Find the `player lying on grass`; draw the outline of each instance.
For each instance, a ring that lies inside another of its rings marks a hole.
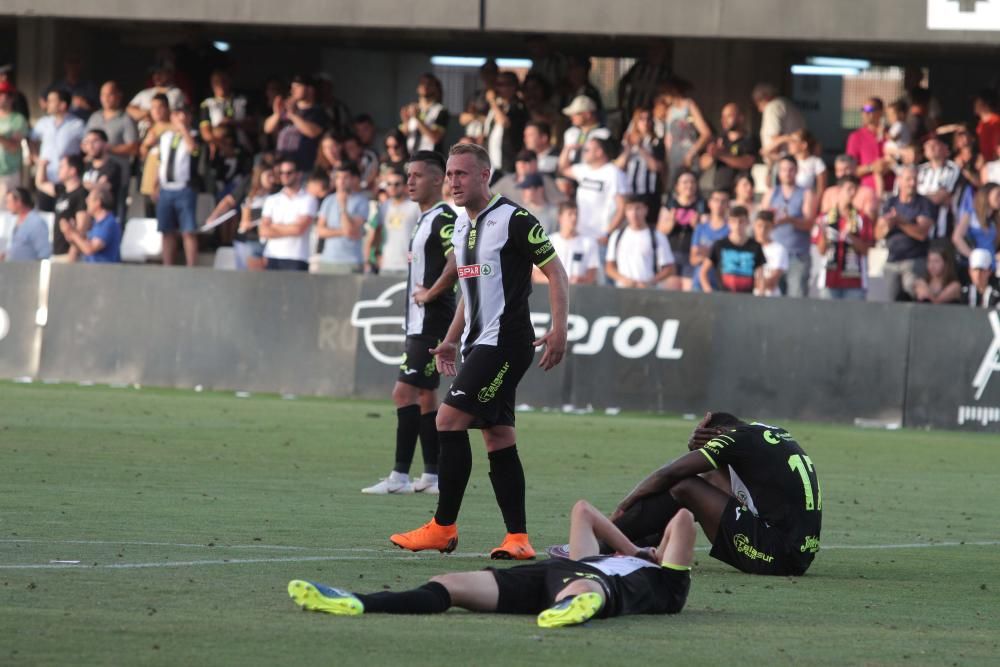
[[[454,573],[435,576],[426,584],[410,591],[359,594],[300,580],[292,580],[287,587],[291,598],[305,610],[357,617],[363,613],[426,614],[441,613],[454,606],[480,612],[520,614],[537,614],[538,625],[547,628],[581,624],[591,619],[633,614],[671,614],[680,612],[687,599],[696,533],[691,514],[684,510],[677,511],[666,527],[657,548],[639,548],[592,505],[582,500],[572,508],[568,559],[554,559],[503,569],[488,568],[482,571]],[[616,555],[599,555],[600,542],[610,545]]]
[[[819,550],[822,502],[821,491],[812,461],[788,432],[779,427],[745,422],[728,413],[708,413],[695,429],[688,444],[690,452],[648,475],[622,501],[610,518],[626,537],[637,544],[656,543],[661,528],[681,507],[691,511],[712,544],[712,556],[746,573],[776,575],[803,575]],[[567,556],[565,545],[549,548],[550,556]]]

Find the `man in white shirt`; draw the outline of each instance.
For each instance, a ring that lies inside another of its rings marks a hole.
[[[560,166],[564,157],[568,157],[569,162],[573,164],[580,162],[583,158],[583,148],[586,142],[592,139],[610,139],[610,131],[599,123],[596,102],[586,95],[579,95],[572,100],[571,104],[562,110],[563,114],[570,118],[572,125],[565,131],[563,139],[563,150],[560,159]]]
[[[318,205],[315,199],[301,188],[301,175],[293,158],[284,158],[277,167],[282,190],[266,199],[260,225],[260,237],[266,241],[264,252],[268,270],[283,270],[308,271],[310,251],[310,229],[315,219]]]
[[[161,135],[158,143],[159,159],[158,177],[153,197],[156,201],[157,228],[163,235],[163,265],[175,264],[179,236],[183,243],[187,267],[196,265],[198,246],[197,236],[196,205],[197,192],[195,186],[198,181],[197,164],[201,149],[191,123],[191,115],[186,108],[182,107],[171,111],[172,127]]]
[[[127,107],[126,112],[138,125],[140,137],[144,135],[153,122],[150,114],[153,98],[158,94],[166,94],[171,110],[186,105],[185,94],[174,84],[174,69],[172,63],[164,62],[155,65],[151,70],[152,85],[136,94]]]
[[[755,296],[778,297],[782,296],[779,285],[781,277],[788,271],[788,253],[784,246],[772,240],[771,235],[774,228],[774,215],[772,211],[764,210],[758,212],[754,221],[754,238],[762,248],[766,259],[766,263],[755,285],[754,292]]]
[[[767,160],[771,160],[773,155],[781,155],[786,153],[789,136],[795,131],[806,127],[805,121],[800,111],[790,100],[779,96],[776,88],[770,83],[760,83],[755,86],[752,92],[752,98],[755,106],[762,115],[760,131],[760,154]]]
[[[560,204],[558,210],[558,232],[549,238],[566,270],[570,284],[595,284],[599,267],[599,254],[597,244],[592,238],[581,236],[577,233],[578,211],[576,203],[572,201],[567,201]],[[544,273],[536,268],[533,273],[534,282],[547,283]]]
[[[647,204],[641,196],[631,195],[626,199],[625,208],[626,226],[610,235],[605,271],[618,287],[642,288],[659,287],[675,272],[674,259],[667,238],[646,222]]]
[[[401,170],[392,170],[384,178],[383,182],[389,197],[379,208],[378,225],[369,229],[366,236],[363,252],[363,257],[370,257],[373,245],[377,249],[381,247],[380,259],[378,264],[380,274],[406,278],[409,266],[409,252],[410,240],[421,214],[420,206],[406,195],[406,178]]]
[[[577,182],[576,201],[579,212],[579,234],[596,240],[603,250],[606,246],[608,237],[620,224],[624,216],[624,196],[627,192],[627,181],[625,173],[610,160],[611,144],[607,139],[589,139],[583,148],[583,162],[571,165],[565,151],[561,157],[561,173]]]

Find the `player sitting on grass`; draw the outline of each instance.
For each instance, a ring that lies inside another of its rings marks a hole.
[[[428,583],[410,591],[357,594],[301,580],[292,580],[287,587],[291,598],[305,610],[355,617],[365,613],[422,614],[443,613],[453,605],[477,612],[537,614],[538,626],[549,628],[580,624],[592,619],[632,614],[671,614],[680,612],[687,599],[696,533],[691,513],[679,510],[666,526],[658,547],[641,549],[634,544],[604,516],[586,501],[580,500],[572,509],[568,559],[554,559],[503,569],[488,568],[484,571],[453,573],[433,577]],[[616,555],[599,555],[599,542],[610,544]]]
[[[798,576],[805,573],[819,550],[822,502],[820,486],[811,460],[789,433],[780,427],[745,422],[728,413],[708,413],[695,429],[688,444],[689,453],[651,473],[623,499],[611,517],[615,525],[631,540],[639,544],[655,543],[661,527],[682,507],[690,510],[713,545],[710,555],[744,572],[757,574]],[[564,557],[568,554],[565,545],[548,549],[551,556]]]

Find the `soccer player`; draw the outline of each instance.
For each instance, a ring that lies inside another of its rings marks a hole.
[[[673,614],[681,611],[688,595],[696,532],[691,514],[683,509],[677,512],[666,527],[656,549],[641,549],[631,542],[605,517],[585,500],[576,503],[571,514],[569,560],[559,558],[502,569],[488,568],[484,571],[453,573],[433,577],[428,583],[410,591],[357,594],[301,580],[292,580],[287,587],[292,600],[304,609],[344,616],[358,616],[366,613],[421,614],[442,613],[453,606],[481,612],[536,614],[539,627],[550,628],[578,625],[591,619],[633,614]],[[614,555],[599,555],[600,541],[608,543],[618,552]]]
[[[407,493],[420,492],[438,494],[438,436],[435,422],[437,415],[437,389],[440,383],[440,375],[430,350],[441,343],[454,316],[456,305],[454,285],[456,280],[455,261],[451,242],[456,216],[455,211],[441,200],[446,160],[434,151],[419,151],[410,158],[407,167],[407,186],[410,198],[418,204],[421,213],[410,241],[405,328],[406,332],[405,355],[392,395],[397,411],[395,467],[388,477],[361,491],[367,494]],[[419,435],[424,462],[424,472],[419,479],[411,482],[409,472]]]
[[[690,510],[713,545],[710,555],[744,572],[755,574],[799,576],[805,573],[819,549],[822,502],[821,490],[812,461],[788,432],[779,427],[758,423],[747,423],[729,413],[707,413],[695,430],[689,442],[689,453],[651,473],[625,497],[610,518],[631,540],[640,544],[659,537],[660,527],[681,507]],[[553,547],[550,555],[566,555],[566,547]]]
[[[489,190],[491,167],[488,152],[474,144],[456,144],[450,152],[445,175],[457,206],[464,207],[455,224],[453,241],[462,302],[442,343],[432,349],[438,370],[455,377],[458,342],[462,342],[463,363],[436,417],[440,443],[438,505],[434,518],[421,528],[389,537],[399,547],[415,551],[434,549],[447,553],[455,549],[458,539],[456,522],[473,463],[468,428],[480,428],[488,454],[491,482],[508,532],[501,546],[492,550],[492,559],[529,559],[535,556],[526,531],[525,480],[516,445],[514,410],[516,386],[532,362],[533,347],[546,346],[538,365],[548,371],[561,361],[566,349],[568,296],[566,273],[541,224],[525,209]],[[552,329],[535,341],[529,306],[532,265],[538,266],[548,279]]]

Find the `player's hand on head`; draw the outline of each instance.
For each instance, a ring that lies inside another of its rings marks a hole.
[[[693,431],[688,443],[688,450],[700,449],[711,440],[723,432],[721,429],[706,426],[710,421],[712,416],[712,412],[707,412],[703,418],[699,422]]]
[[[544,345],[545,349],[538,365],[542,369],[547,371],[559,364],[563,358],[565,354],[567,343],[567,331],[560,327],[551,329],[547,333],[537,340],[532,343],[535,348]]]

